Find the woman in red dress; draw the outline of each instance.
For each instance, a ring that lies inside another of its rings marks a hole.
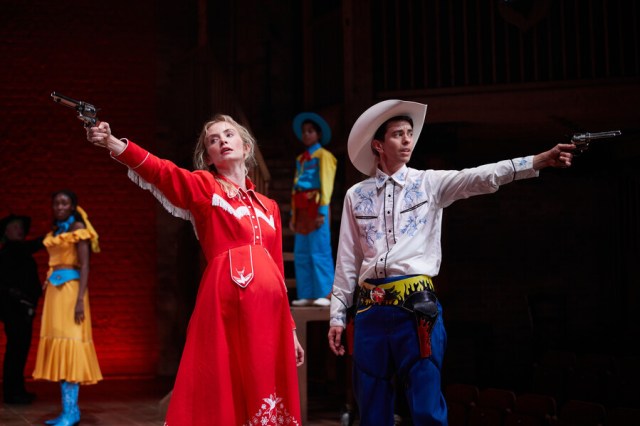
[[[114,158],[129,168],[129,177],[140,186],[151,191],[173,215],[192,221],[208,264],[202,277],[166,419],[166,426],[202,425],[300,425],[300,411],[298,381],[296,367],[304,362],[304,352],[298,341],[287,298],[282,256],[281,220],[277,203],[254,190],[254,185],[247,176],[248,169],[255,161],[253,156],[255,141],[248,130],[228,116],[218,115],[204,125],[194,153],[195,171],[188,171],[157,157],[130,141],[113,137],[108,122],[87,129],[87,139],[94,144],[109,149]]]

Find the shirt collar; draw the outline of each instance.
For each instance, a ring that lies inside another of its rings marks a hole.
[[[248,176],[245,179],[245,183],[247,190],[245,191],[224,176],[220,174],[216,174],[219,178],[231,184],[237,188],[238,192],[250,196],[259,203],[262,208],[266,211],[268,211],[267,207],[264,204],[260,199],[257,194],[258,194],[255,189],[255,185]]]
[[[408,169],[406,165],[403,165],[401,169],[391,176],[389,176],[380,169],[376,167],[376,177],[375,175],[376,185],[377,189],[379,189],[390,179],[402,187],[405,185],[408,173]]]
[[[308,151],[310,155],[314,154],[317,150],[321,148],[321,144],[318,142],[314,144],[307,148],[307,152]]]
[[[233,182],[229,179],[223,175],[218,173],[214,173],[217,177],[223,180],[242,191],[242,189],[238,187],[238,185]],[[255,186],[249,177],[247,177],[249,176],[245,177],[245,185],[247,189],[247,193],[249,191],[255,190]]]

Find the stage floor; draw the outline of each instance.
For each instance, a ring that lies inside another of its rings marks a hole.
[[[129,426],[163,426],[160,401],[171,390],[172,382],[165,379],[142,379],[108,379],[91,386],[82,386],[80,390],[79,403],[82,414],[81,425]],[[26,383],[29,391],[37,394],[36,400],[31,405],[0,405],[0,426],[11,426],[42,425],[45,420],[56,417],[60,410],[60,393],[58,384],[42,381],[30,382]],[[339,413],[335,411],[326,411],[323,401],[310,400],[308,426],[340,426]]]

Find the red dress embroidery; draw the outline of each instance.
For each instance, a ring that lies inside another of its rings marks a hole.
[[[167,426],[198,425],[300,425],[299,391],[292,330],[294,326],[289,307],[284,280],[280,211],[276,202],[253,191],[253,184],[247,180],[248,192],[240,190],[236,196],[229,197],[210,172],[182,170],[169,161],[159,159],[130,142],[126,150],[115,159],[132,168],[139,185],[152,191],[162,202],[190,215],[207,261],[207,266],[202,277],[166,419]]]

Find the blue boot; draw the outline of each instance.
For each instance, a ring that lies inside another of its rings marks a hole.
[[[63,413],[59,421],[54,426],[70,426],[77,425],[80,420],[80,411],[78,405],[79,384],[67,382],[63,392]]]
[[[64,415],[64,399],[66,384],[68,382],[62,381],[60,383],[61,391],[61,395],[63,410],[57,418],[46,420],[44,423],[48,425],[54,425],[58,423],[62,418]]]

